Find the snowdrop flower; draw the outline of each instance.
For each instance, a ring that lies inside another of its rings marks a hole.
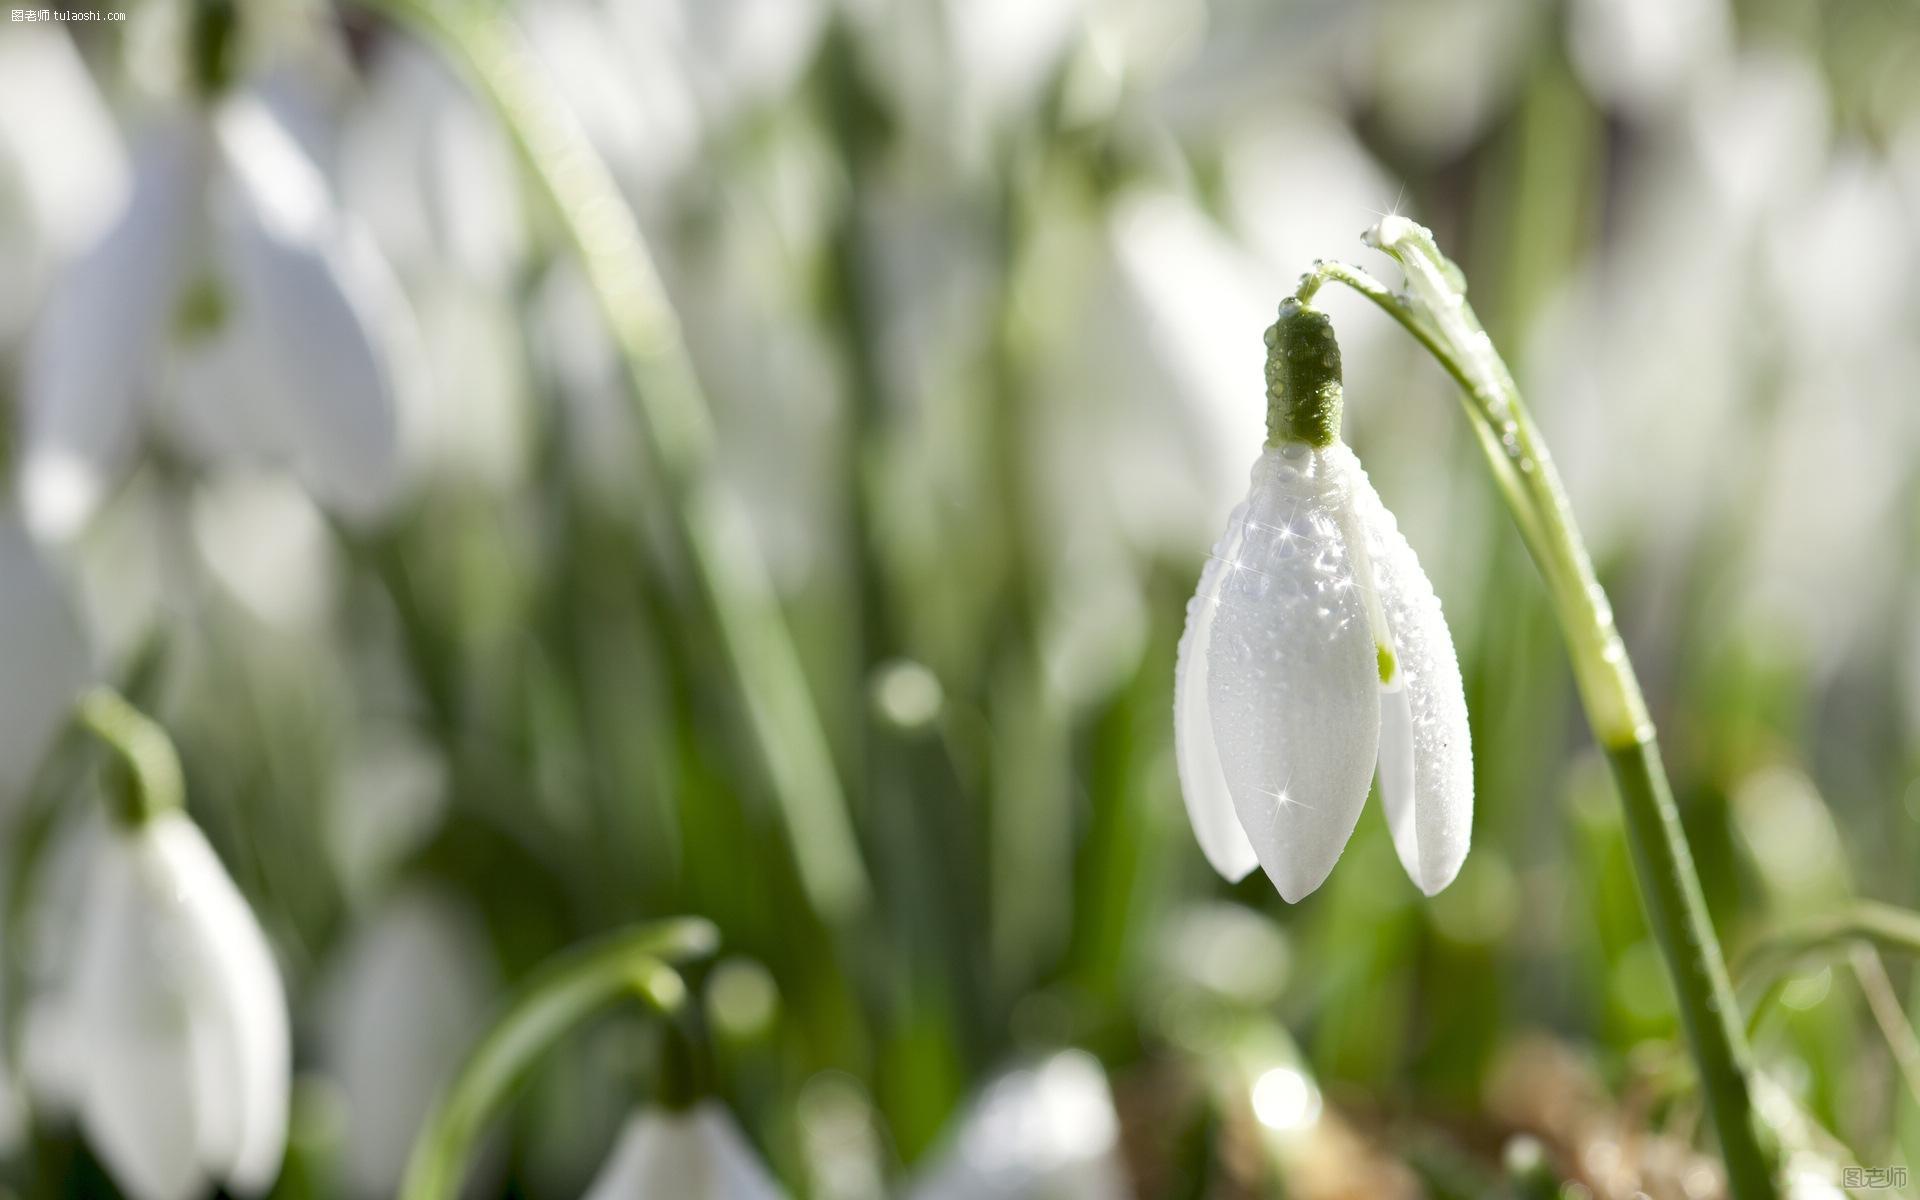
[[[1179,649],[1175,691],[1176,750],[1183,793],[1202,850],[1221,875],[1239,880],[1258,862],[1289,903],[1321,885],[1349,839],[1376,772],[1396,851],[1414,882],[1431,895],[1453,880],[1466,854],[1470,832],[1472,769],[1463,688],[1453,644],[1431,584],[1350,450],[1339,439],[1341,409],[1339,353],[1326,315],[1289,299],[1268,335],[1269,437],[1246,498],[1234,511],[1202,574]]]
[[[398,1194],[409,1149],[438,1089],[455,1072],[487,1014],[495,982],[484,934],[475,917],[458,897],[414,887],[385,902],[355,936],[330,974],[321,1002],[320,1050],[327,1073],[338,1081],[347,1103],[342,1172],[351,1195],[389,1198]]]
[[[680,1200],[780,1200],[786,1195],[766,1169],[723,1105],[709,1098],[681,1112],[652,1106],[631,1117],[610,1157],[588,1189],[585,1200],[643,1200],[670,1196]]]
[[[136,1200],[188,1200],[220,1185],[245,1194],[265,1191],[278,1174],[287,1136],[290,1053],[287,1003],[279,975],[261,928],[198,828],[176,808],[105,832],[89,878],[68,994],[60,1008],[64,1053],[58,1089],[77,1112],[85,1135],[123,1192]]]
[[[58,25],[14,27],[0,44],[0,208],[8,217],[0,226],[0,270],[10,283],[0,296],[0,336],[11,342],[25,329],[51,271],[62,257],[94,239],[111,214],[111,199],[124,191],[127,166],[108,108],[71,39]],[[58,122],[43,119],[48,111],[62,114]]]
[[[1119,1123],[1109,1086],[1098,1062],[1083,1051],[1063,1051],[1032,1066],[1011,1071],[990,1084],[961,1119],[952,1142],[908,1195],[913,1200],[1111,1200],[1131,1193],[1118,1151]]]
[[[316,497],[351,516],[369,516],[392,498],[399,478],[399,398],[411,382],[405,309],[396,284],[367,237],[338,214],[317,166],[259,100],[239,94],[162,116],[135,150],[131,184],[115,219],[58,281],[28,345],[22,383],[21,498],[29,527],[41,538],[66,538],[85,526],[148,423],[159,415],[194,449],[213,456],[238,455],[288,464]]]
[[[1569,11],[1567,34],[1572,64],[1590,92],[1635,115],[1644,115],[1684,89],[1690,72],[1719,58],[1727,48],[1730,17],[1726,0],[1578,0]]]

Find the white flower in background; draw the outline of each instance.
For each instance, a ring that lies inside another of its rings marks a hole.
[[[801,84],[831,8],[815,0],[654,0],[614,5],[552,0],[527,7],[521,15],[532,49],[554,69],[554,80],[645,219],[655,213],[666,189],[685,176],[711,165],[701,159],[702,143],[720,135],[748,114],[778,105]]]
[[[416,887],[387,900],[354,936],[330,974],[321,1007],[321,1051],[327,1073],[338,1081],[347,1103],[342,1169],[351,1193],[367,1197],[392,1197],[397,1193],[409,1150],[438,1089],[454,1074],[486,1017],[496,980],[482,928],[462,898]]]
[[[366,64],[357,101],[343,117],[339,134],[338,183],[341,205],[362,219],[386,258],[410,285],[425,276],[488,292],[510,292],[528,254],[528,230],[512,143],[479,97],[435,54],[409,38],[378,43]]]
[[[961,1118],[950,1142],[908,1194],[911,1200],[1117,1200],[1132,1193],[1118,1154],[1119,1122],[1107,1082],[1098,1062],[1081,1051],[1063,1051],[1033,1066],[1009,1072],[990,1084]]]
[[[501,488],[523,479],[533,453],[528,376],[515,308],[516,278],[527,260],[528,236],[513,145],[478,98],[429,51],[405,38],[380,44],[365,67],[365,86],[342,124],[339,154],[339,203],[365,224],[406,288],[433,386],[413,431],[414,468]]]
[[[1391,137],[1432,163],[1462,152],[1498,118],[1522,83],[1531,52],[1550,28],[1549,9],[1528,0],[1382,0],[1370,6],[1376,19],[1369,39],[1348,57],[1372,76],[1361,85],[1371,87],[1371,99]]]
[[[244,1194],[265,1191],[278,1174],[287,1136],[290,1054],[287,1002],[276,965],[257,921],[197,827],[183,813],[169,810],[131,827],[117,825],[102,836],[91,868],[67,995],[40,1020],[58,1022],[57,1034],[42,1033],[40,1052],[59,1056],[35,1072],[45,1099],[74,1108],[88,1141],[122,1190],[135,1200],[188,1200],[221,1185]]]
[[[1270,439],[1253,470],[1250,494],[1234,511],[1202,574],[1179,649],[1175,691],[1176,748],[1183,793],[1202,850],[1221,875],[1238,880],[1259,863],[1288,902],[1299,900],[1323,883],[1350,837],[1376,772],[1397,854],[1415,883],[1431,895],[1454,879],[1469,847],[1472,795],[1471,753],[1463,689],[1452,640],[1431,584],[1350,450],[1340,440],[1339,354],[1325,315],[1289,300],[1269,336]]]
[[[15,797],[29,784],[45,751],[69,717],[73,703],[90,672],[90,658],[85,637],[67,592],[17,523],[0,516],[0,679],[6,682],[0,693],[0,813],[5,813]]]
[[[54,290],[27,349],[20,401],[24,419],[19,484],[27,522],[38,537],[65,538],[86,524],[147,427],[160,418],[179,443],[209,457],[238,456],[287,464],[319,500],[351,516],[369,516],[392,499],[401,478],[401,399],[415,384],[405,308],[393,279],[364,235],[336,212],[317,167],[262,103],[244,94],[159,118],[137,148],[131,190],[105,235],[74,260]]]
[[[1578,0],[1570,8],[1567,29],[1570,57],[1582,81],[1592,94],[1636,115],[1645,115],[1683,90],[1690,73],[1720,58],[1728,48],[1730,20],[1726,0]]]
[[[651,1200],[656,1197],[672,1197],[676,1200],[781,1200],[785,1195],[722,1104],[707,1099],[682,1112],[650,1107],[634,1115],[624,1128],[614,1150],[586,1193],[585,1200]]]
[[[1257,334],[1271,319],[1271,297],[1296,277],[1263,264],[1186,196],[1166,191],[1132,191],[1117,198],[1103,227],[1052,231],[1036,250],[1032,277],[1037,310],[1062,323],[1059,352],[1049,355],[1042,374],[1044,392],[1055,399],[1032,416],[1045,449],[1035,484],[1055,541],[1084,554],[1088,545],[1112,542],[1147,553],[1180,551],[1206,535],[1236,496],[1230,480],[1247,445],[1260,436],[1260,414],[1245,402],[1247,380],[1262,362]]]
[[[57,25],[14,27],[0,44],[0,213],[0,273],[9,283],[0,293],[0,337],[14,338],[30,318],[47,277],[60,258],[92,240],[112,213],[113,197],[125,193],[127,165],[110,113],[72,41]],[[46,119],[47,113],[60,113],[58,121]]]

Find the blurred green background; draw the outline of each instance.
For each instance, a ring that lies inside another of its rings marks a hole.
[[[1290,908],[1260,875],[1226,887],[1197,853],[1179,798],[1170,742],[1173,649],[1196,576],[1260,445],[1262,327],[1314,257],[1346,257],[1390,277],[1356,235],[1390,210],[1432,225],[1537,409],[1647,688],[1717,924],[1733,957],[1766,929],[1861,896],[1920,903],[1920,472],[1920,10],[1907,0],[1370,0],[1260,4],[1245,0],[524,0],[510,14],[612,170],[659,266],[717,434],[695,489],[664,476],[576,257],[496,117],[438,47],[363,7],[285,2],[242,6],[241,75],[296,136],[402,284],[411,317],[390,331],[417,360],[402,497],[371,517],[335,515],[272,467],[181,452],[156,436],[83,535],[50,553],[79,596],[97,664],[176,734],[197,818],[268,929],[293,997],[298,1062],[293,1144],[277,1197],[388,1196],[423,1106],[509,985],[567,944],[633,919],[696,912],[719,923],[726,948],[702,981],[725,1100],[796,1195],[895,1195],[951,1151],[970,1098],[1003,1071],[1065,1046],[1090,1051],[1111,1083],[1127,1195],[1507,1195],[1514,1133],[1536,1137],[1567,1196],[1716,1195],[1664,973],[1640,913],[1610,780],[1581,719],[1545,595],[1487,480],[1445,377],[1376,312],[1327,292],[1348,364],[1348,435],[1436,583],[1461,653],[1477,756],[1474,848],[1458,881],[1429,902],[1403,877],[1373,805],[1326,888]],[[156,1],[121,25],[8,25],[0,34],[0,397],[8,396],[41,299],[77,248],[34,182],[86,153],[119,163],[153,97],[179,93],[180,11]],[[1754,1016],[1760,1065],[1851,1166],[1920,1163],[1920,1113],[1847,958],[1796,976]],[[517,1096],[477,1171],[476,1195],[577,1195],[650,1082],[655,1044],[637,1012],[615,1012],[564,1044]],[[762,759],[752,705],[804,756],[791,702],[742,688],[673,506],[699,502],[723,494],[721,596],[765,576],[785,617],[839,787],[782,789]],[[42,768],[12,763],[7,843],[9,1024],[59,957],[60,850],[94,810],[89,759],[62,741]],[[109,1194],[78,1136],[9,1100],[0,1191],[31,1198]],[[1315,1111],[1261,1134],[1247,1089],[1277,1066],[1300,1072]],[[1070,1180],[991,1195],[1106,1196]],[[1908,962],[1888,959],[1894,993],[1916,1001]],[[802,874],[809,835],[829,865]],[[829,853],[842,823],[858,855]]]

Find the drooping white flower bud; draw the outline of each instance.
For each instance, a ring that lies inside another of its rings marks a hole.
[[[139,140],[126,202],[98,240],[75,257],[52,289],[27,346],[22,378],[19,492],[27,524],[42,541],[77,535],[116,484],[143,431],[156,424],[200,457],[263,461],[288,468],[320,502],[353,518],[371,517],[392,501],[403,484],[405,408],[422,383],[415,329],[396,281],[365,233],[335,206],[320,170],[261,101],[243,93],[154,119]]]
[[[681,1112],[655,1106],[638,1111],[627,1123],[614,1150],[586,1193],[584,1200],[649,1200],[653,1197],[674,1197],[680,1200],[784,1200],[785,1195],[721,1103],[706,1099]]]
[[[1176,670],[1176,752],[1189,815],[1207,859],[1226,877],[1237,880],[1259,863],[1288,902],[1299,900],[1323,883],[1349,839],[1376,774],[1398,856],[1417,885],[1431,895],[1453,880],[1468,850],[1473,774],[1464,694],[1453,644],[1431,584],[1350,450],[1340,440],[1339,353],[1324,315],[1289,300],[1269,337],[1269,444],[1253,468],[1250,493],[1231,515],[1190,603]]]
[[[1131,1193],[1119,1154],[1120,1128],[1109,1083],[1098,1061],[1082,1050],[1063,1050],[1032,1064],[1006,1072],[990,1083],[957,1119],[944,1147],[907,1192],[908,1200],[1114,1200]]]
[[[62,1084],[88,1140],[123,1192],[137,1200],[189,1200],[219,1185],[247,1194],[265,1192],[278,1174],[286,1143],[290,1064],[289,1018],[283,986],[262,929],[198,828],[174,809],[107,832],[91,875],[61,1032],[70,1054]]]

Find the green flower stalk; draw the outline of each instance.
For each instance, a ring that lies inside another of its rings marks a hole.
[[[135,829],[160,816],[184,809],[185,788],[180,760],[172,742],[163,729],[114,690],[102,687],[90,690],[77,702],[76,719],[81,727],[112,749],[123,765],[123,776],[114,796],[114,814],[122,826]]]
[[[718,930],[700,918],[680,918],[630,927],[560,954],[525,984],[475,1046],[422,1125],[411,1154],[400,1192],[401,1200],[450,1200],[457,1196],[476,1141],[516,1083],[562,1037],[617,998],[636,996],[669,1023],[677,1022],[689,998],[684,982],[672,964],[709,957],[718,945]],[[669,1062],[667,1085],[671,1092],[684,1083],[678,1063]],[[684,1106],[691,1098],[677,1095],[670,1099]]]
[[[1668,968],[1706,1103],[1720,1141],[1732,1192],[1740,1200],[1769,1200],[1779,1194],[1770,1135],[1757,1124],[1746,1036],[1641,691],[1552,459],[1510,373],[1466,299],[1466,281],[1458,268],[1441,253],[1430,231],[1403,217],[1389,216],[1364,235],[1366,242],[1391,256],[1405,273],[1406,291],[1398,294],[1353,266],[1323,261],[1304,277],[1294,301],[1305,306],[1328,279],[1355,288],[1394,318],[1434,356],[1460,386],[1466,411],[1497,485],[1548,588],[1588,721],[1614,769],[1643,906]]]

